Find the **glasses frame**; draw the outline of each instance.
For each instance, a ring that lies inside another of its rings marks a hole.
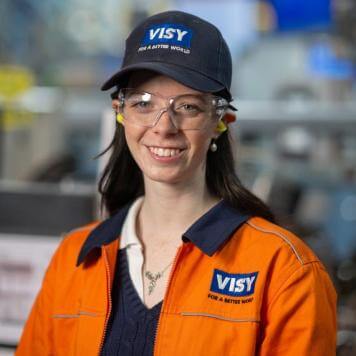
[[[158,109],[154,120],[152,124],[148,125],[134,123],[143,127],[152,128],[157,124],[164,112],[167,112],[172,122],[176,129],[183,130],[200,130],[205,127],[189,129],[178,128],[177,123],[175,119],[175,112],[172,106],[176,99],[188,95],[207,97],[210,97],[212,105],[215,109],[215,113],[213,109],[212,114],[217,116],[216,117],[217,124],[224,116],[224,115],[230,106],[229,102],[225,98],[208,93],[199,94],[195,94],[187,93],[169,97],[165,97],[161,95],[152,93],[145,91],[140,91],[135,88],[122,88],[118,90],[119,110],[120,114],[125,118],[124,110],[125,102],[125,96],[128,91],[135,91],[140,94],[147,94],[164,99],[168,103],[165,107]]]

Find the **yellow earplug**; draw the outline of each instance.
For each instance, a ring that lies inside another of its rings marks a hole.
[[[122,124],[124,119],[123,115],[120,113],[119,112],[116,116],[116,119],[119,124]]]
[[[216,130],[217,132],[222,133],[227,130],[227,127],[225,123],[223,122],[225,121],[220,120],[217,126]]]

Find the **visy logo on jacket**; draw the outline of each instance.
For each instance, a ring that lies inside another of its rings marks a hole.
[[[243,274],[234,274],[228,273],[214,268],[214,271],[210,289],[210,291],[226,295],[238,297],[246,296],[254,294],[255,285],[258,273],[258,272],[247,273]]]

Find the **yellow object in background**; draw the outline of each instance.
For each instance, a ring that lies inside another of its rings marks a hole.
[[[20,110],[15,108],[11,105],[6,105],[5,104],[3,113],[0,112],[0,121],[2,121],[2,125],[4,130],[7,131],[14,130],[20,128],[26,127],[33,122],[34,115],[30,112],[25,110]]]
[[[24,92],[30,88],[34,85],[35,80],[34,76],[31,71],[24,67],[9,65],[0,66],[0,96],[6,99],[11,99]]]
[[[25,67],[10,65],[2,65],[0,68],[0,117],[1,125],[4,130],[10,130],[25,126],[32,121],[33,115],[27,111],[20,108],[16,101],[17,98],[31,88],[35,82],[35,78],[32,72]]]

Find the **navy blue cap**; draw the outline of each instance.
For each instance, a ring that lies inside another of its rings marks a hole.
[[[181,83],[198,91],[214,93],[219,93],[229,101],[232,100],[230,91],[232,72],[232,61],[229,49],[219,30],[212,24],[194,15],[178,11],[168,11],[151,16],[138,25],[127,38],[123,62],[120,70],[104,83],[101,89],[106,90],[116,87],[123,87],[127,85],[128,77],[131,72],[144,69],[149,70],[168,76]]]

